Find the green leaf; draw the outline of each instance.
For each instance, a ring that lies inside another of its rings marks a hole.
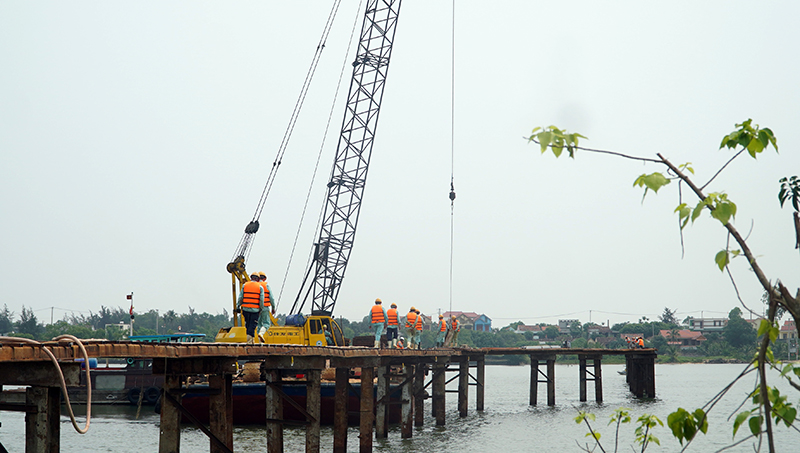
[[[757,336],[760,336],[759,337],[768,332],[772,325],[767,319],[762,319],[759,325],[758,331],[757,332]]]
[[[692,216],[691,217],[693,223],[700,214],[701,214],[703,209],[706,205],[703,201],[697,203],[697,205],[692,212]]]
[[[797,412],[797,410],[793,407],[787,407],[784,412],[782,417],[784,422],[787,427],[790,427],[793,423],[796,418]]]
[[[746,411],[739,414],[738,414],[734,422],[733,429],[733,436],[734,438],[739,428],[744,421],[751,415],[751,411]]]
[[[702,419],[702,422],[699,427],[699,430],[705,434],[707,433],[708,425],[708,421],[704,411],[700,407],[694,411],[694,418],[699,424]]]
[[[729,264],[729,258],[728,251],[726,250],[722,250],[716,254],[715,259],[716,264],[717,264],[721,271],[724,271],[725,267]]]
[[[541,150],[542,153],[546,152],[548,147],[552,140],[552,132],[547,131],[543,131],[537,135]]]
[[[752,434],[756,436],[761,432],[762,416],[754,416],[750,418],[748,423]]]

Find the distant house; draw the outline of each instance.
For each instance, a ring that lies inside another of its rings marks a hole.
[[[577,323],[581,322],[577,319],[559,319],[558,324],[559,332],[562,333],[570,333],[570,329],[573,324],[577,322]]]
[[[762,317],[758,317],[754,319],[744,319],[749,323],[750,323],[753,328],[757,331],[760,326],[761,322],[764,318]]]
[[[542,327],[538,325],[530,325],[521,324],[516,328],[515,333],[534,332],[538,332],[537,333],[542,331]]]
[[[612,333],[611,329],[608,326],[592,324],[587,328],[587,332],[590,337],[598,337],[600,336],[605,337],[611,335]]]
[[[779,332],[779,339],[784,341],[788,341],[792,342],[796,344],[798,337],[798,330],[795,321],[785,321]]]
[[[684,329],[675,332],[671,330],[660,330],[659,333],[662,337],[666,338],[668,344],[678,346],[682,349],[696,349],[702,342],[707,340],[702,334],[701,332]]]
[[[452,314],[456,316],[462,328],[468,330],[487,331],[491,331],[491,319],[484,314],[478,314],[474,312],[449,311],[442,314],[449,319]]]
[[[688,322],[689,326],[689,330],[696,331],[703,333],[714,332],[721,332],[727,324],[728,320],[727,318],[689,318]]]

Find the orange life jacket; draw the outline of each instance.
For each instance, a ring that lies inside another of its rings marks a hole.
[[[271,306],[271,302],[270,291],[269,291],[267,282],[263,281],[265,282],[259,282],[259,284],[263,287],[264,291],[264,305],[265,307],[269,307]]]
[[[458,322],[456,319],[452,319],[451,322],[451,329],[454,331],[458,331]]]
[[[261,286],[259,282],[251,281],[247,281],[243,286],[242,291],[243,295],[242,308],[249,308],[260,309],[260,300]]]
[[[445,332],[447,327],[446,325],[446,321],[443,319],[441,320],[440,321],[440,332]]]
[[[390,326],[398,326],[398,321],[397,310],[394,308],[389,308],[391,309],[387,310],[388,324]]]
[[[371,323],[382,323],[386,321],[384,317],[384,313],[381,305],[375,304],[371,310]]]
[[[638,340],[638,344],[640,347],[644,347],[644,342],[643,338],[639,338]]]
[[[417,317],[416,313],[412,312],[408,312],[407,318],[405,326],[406,328],[413,329],[416,323]]]
[[[417,318],[416,326],[416,330],[421,331],[423,330],[423,320],[422,315],[418,315]]]

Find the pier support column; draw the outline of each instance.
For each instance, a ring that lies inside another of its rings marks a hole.
[[[265,371],[266,389],[266,407],[267,449],[268,453],[283,453],[283,426],[282,422],[283,416],[283,402],[276,388],[281,388],[281,375],[280,370],[272,369]],[[277,387],[273,389],[272,385]]]
[[[458,397],[458,403],[459,417],[466,417],[468,414],[468,399],[469,377],[469,357],[459,362],[459,374]]]
[[[388,437],[387,403],[388,397],[388,389],[389,381],[387,376],[388,368],[387,366],[379,366],[377,369],[377,400],[375,406],[376,411],[375,420],[375,433],[376,439],[384,438]]]
[[[627,368],[627,378],[630,390],[637,398],[647,397],[651,398],[655,397],[655,388],[654,367],[655,353],[648,354],[643,353],[626,356]]]
[[[530,355],[530,367],[529,400],[529,405],[533,406],[537,405],[538,394],[539,372],[538,365],[539,367],[539,361],[537,357]]]
[[[414,386],[414,367],[409,364],[404,364],[404,381],[405,383],[402,388],[401,395],[402,404],[401,409],[401,438],[411,438],[413,434],[413,429],[412,425],[413,421],[413,406],[414,394],[413,390]]]
[[[233,416],[232,393],[232,375],[228,374],[222,375],[209,375],[209,389],[219,390],[219,393],[212,392],[209,396],[209,426],[211,433],[224,443],[228,450],[233,451]],[[210,449],[211,453],[217,453],[225,451],[213,441],[210,441]]]
[[[578,355],[579,365],[579,402],[587,402],[586,373],[587,372],[586,365],[587,357],[582,355]]]
[[[414,426],[420,427],[424,425],[424,406],[425,396],[424,392],[425,380],[425,370],[427,365],[423,363],[418,363],[415,368],[415,375],[413,391],[414,395]]]
[[[483,355],[476,361],[476,378],[477,382],[476,391],[476,411],[484,411],[484,399],[485,377],[485,360]]]
[[[25,451],[32,453],[58,453],[60,449],[60,387],[47,387],[31,386],[26,391],[26,403],[30,406],[35,406],[36,410],[25,414],[26,432]]]
[[[166,375],[162,390],[165,394],[162,398],[162,403],[160,419],[159,453],[178,453],[180,450],[180,429],[181,413],[174,405],[167,401],[166,394],[168,394],[180,404],[181,398],[179,391],[181,387],[182,376],[177,375]]]
[[[372,439],[372,433],[374,418],[373,408],[374,402],[374,398],[373,394],[374,388],[374,368],[370,366],[361,368],[361,390],[360,413],[360,432],[359,436],[360,442],[360,447],[359,451],[362,453],[371,453],[373,444]]]
[[[443,363],[436,363],[433,367],[433,382],[432,386],[433,396],[433,412],[436,419],[436,426],[445,426],[446,381],[446,362]]]
[[[334,418],[333,449],[333,453],[346,453],[347,449],[348,410],[348,395],[349,373],[350,369],[345,367],[337,367],[335,370],[335,385]]]
[[[547,358],[547,390],[548,406],[555,406],[555,357]]]
[[[602,381],[601,366],[601,357],[596,357],[593,359],[594,363],[594,371],[595,389],[595,393],[596,403],[603,403]]]
[[[321,370],[317,369],[306,370],[306,410],[312,418],[306,428],[306,453],[320,453],[320,427],[321,385],[320,381],[321,375]]]

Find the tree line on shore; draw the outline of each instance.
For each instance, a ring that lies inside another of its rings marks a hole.
[[[657,321],[644,317],[635,322],[628,322],[612,325],[610,337],[592,331],[593,323],[572,322],[568,332],[563,332],[556,326],[544,326],[541,332],[515,332],[522,322],[516,322],[490,332],[474,331],[463,329],[459,338],[461,344],[472,347],[519,347],[546,344],[562,344],[567,340],[573,348],[599,348],[616,349],[629,347],[623,337],[627,334],[643,334],[647,346],[656,348],[665,361],[678,361],[680,356],[725,357],[749,361],[756,348],[756,332],[752,325],[743,319],[738,307],[730,311],[727,325],[719,332],[704,334],[706,340],[694,350],[683,350],[659,332],[663,330],[670,331],[676,338],[678,331],[687,327],[675,319],[675,312],[667,308]],[[129,333],[128,328],[122,329],[118,325],[130,323],[131,317],[128,311],[120,307],[101,306],[97,312],[67,314],[61,319],[49,324],[41,323],[32,309],[24,306],[18,317],[5,304],[0,313],[0,334],[24,337],[39,340],[48,340],[65,333],[80,338],[103,338],[111,340],[121,339]],[[134,314],[133,335],[148,335],[181,332],[204,333],[207,341],[212,341],[219,329],[232,325],[232,316],[225,310],[218,314],[198,313],[190,306],[185,314],[170,309],[162,313],[156,310]],[[372,334],[369,315],[357,322],[340,317],[336,319],[347,338]],[[436,333],[427,329],[422,332],[422,347],[433,347]],[[776,355],[786,355],[787,344],[779,343],[774,346]],[[279,315],[281,322],[285,316]]]

